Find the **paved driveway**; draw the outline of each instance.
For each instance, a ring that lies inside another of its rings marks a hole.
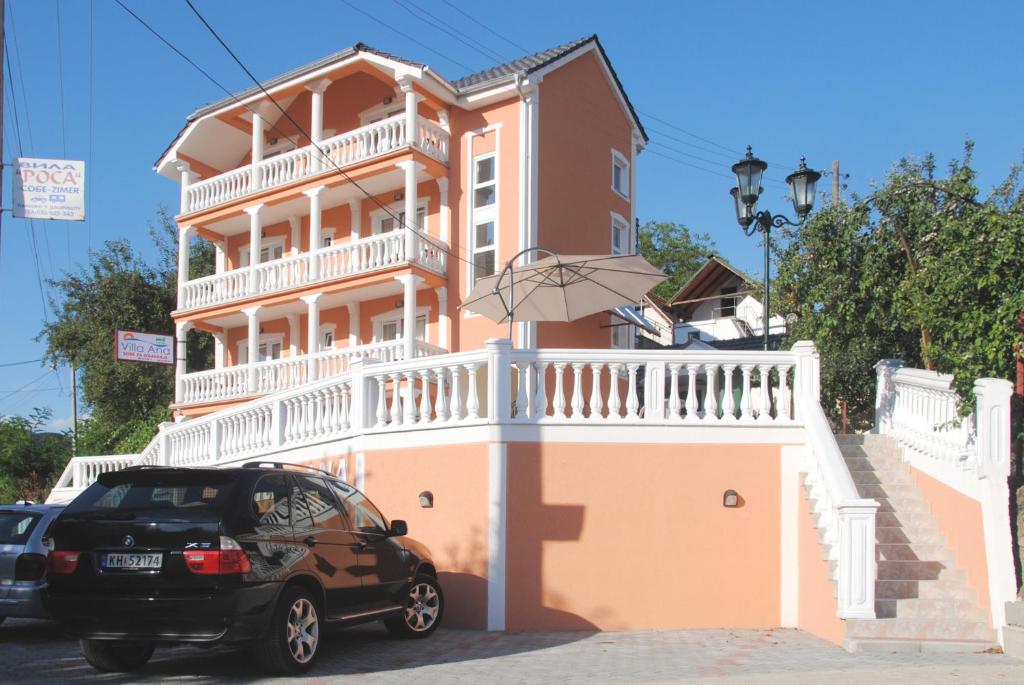
[[[1024,683],[1024,661],[996,654],[851,654],[797,630],[684,631],[629,633],[529,633],[507,634],[444,630],[425,641],[398,641],[374,626],[327,634],[318,666],[304,680],[313,683],[351,683],[356,684],[463,683],[477,685],[525,684],[668,683],[706,681],[722,685],[737,683],[900,683]],[[30,683],[125,682],[275,682],[261,677],[244,651],[182,647],[160,649],[144,670],[129,677],[97,674],[81,659],[76,642],[62,638],[50,623],[10,619],[0,627],[0,682]]]

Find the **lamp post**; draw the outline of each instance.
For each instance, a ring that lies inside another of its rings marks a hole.
[[[769,283],[770,255],[770,231],[772,227],[780,228],[784,225],[797,226],[802,224],[813,207],[815,196],[815,186],[822,174],[806,167],[805,157],[801,157],[799,169],[787,176],[786,182],[789,186],[794,209],[799,220],[795,222],[780,214],[773,215],[769,210],[756,211],[756,205],[763,190],[761,182],[768,163],[755,157],[749,145],[745,157],[731,167],[737,178],[737,186],[729,190],[734,200],[737,220],[745,235],[751,236],[758,232],[764,234],[764,276],[763,325],[764,349],[768,350],[769,343],[770,287]]]

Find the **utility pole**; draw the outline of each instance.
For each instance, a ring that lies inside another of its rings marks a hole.
[[[71,370],[71,396],[72,426],[71,447],[72,457],[77,456],[78,421],[77,404],[77,368],[74,360],[71,360],[70,368]]]
[[[4,82],[5,22],[5,4],[4,0],[0,0],[0,207],[2,207],[3,171],[4,167],[3,146],[3,118],[4,90],[5,86]],[[2,239],[2,209],[0,209],[0,239]]]
[[[832,201],[833,205],[837,205],[840,201],[840,165],[839,160],[834,160],[832,167]]]

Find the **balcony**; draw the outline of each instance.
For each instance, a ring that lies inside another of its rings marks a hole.
[[[188,214],[240,199],[252,194],[278,188],[316,176],[324,172],[353,166],[409,146],[405,114],[400,114],[335,136],[319,143],[322,154],[317,153],[316,146],[310,145],[183,187],[181,213]],[[448,164],[449,133],[437,124],[418,115],[414,148],[443,164]]]
[[[448,249],[443,243],[411,229],[402,229],[341,243],[314,251],[261,263],[252,267],[232,270],[184,282],[180,290],[178,311],[195,310],[234,302],[253,297],[283,292],[315,283],[347,278],[402,265],[417,265],[442,276],[446,275]],[[411,243],[413,253],[407,253]]]
[[[256,363],[250,388],[250,366],[246,364],[186,374],[180,378],[182,385],[181,405],[190,405],[229,401],[296,388],[313,380],[322,379],[347,371],[354,360],[371,359],[380,362],[394,362],[403,360],[403,340],[391,341],[327,350],[311,355],[288,357]],[[446,353],[444,349],[417,339],[417,356],[422,357]]]

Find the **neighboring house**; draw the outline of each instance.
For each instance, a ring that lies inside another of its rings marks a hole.
[[[665,347],[671,346],[674,341],[674,330],[678,320],[665,300],[652,291],[643,297],[638,308],[640,316],[648,323],[649,327],[636,326],[636,334],[658,345]]]
[[[756,350],[761,346],[764,333],[762,302],[755,296],[762,290],[755,280],[720,257],[713,255],[668,302],[669,309],[676,318],[673,343],[677,345],[696,340],[710,344],[717,348],[739,349],[745,347]],[[786,332],[786,320],[782,315],[772,315],[769,321],[769,335],[780,338]]]
[[[838,643],[892,629],[881,617],[924,610],[902,608],[918,589],[898,582],[909,548],[894,549],[893,512],[878,510],[876,479],[856,484],[820,406],[819,363],[813,344],[799,341],[790,350],[708,349],[756,339],[762,326],[749,277],[713,257],[668,304],[647,296],[641,318],[632,306],[567,323],[518,323],[509,342],[505,326],[458,308],[477,278],[493,273],[523,247],[540,246],[567,254],[630,252],[634,242],[635,161],[647,138],[596,36],[451,81],[426,66],[359,45],[265,83],[285,117],[261,90],[252,89],[196,111],[156,165],[158,172],[181,182],[175,416],[139,455],[74,457],[51,493],[50,501],[66,501],[107,471],[141,465],[220,467],[262,461],[310,465],[331,471],[365,491],[431,548],[447,598],[447,625],[500,630],[617,630],[799,627]],[[186,374],[184,340],[190,328],[215,336],[216,368]],[[216,273],[188,281],[189,240],[211,240],[217,251]],[[635,349],[632,330],[649,328],[663,339],[674,325],[677,349]],[[947,639],[950,624],[905,623],[922,639]],[[963,644],[973,650],[988,648],[990,633],[979,631]],[[953,530],[973,544],[991,537],[974,527]],[[372,583],[376,559],[360,551],[358,562]],[[915,416],[904,417],[914,436],[925,424]],[[296,130],[296,122],[311,134],[315,147]],[[908,407],[932,406],[912,397]]]

